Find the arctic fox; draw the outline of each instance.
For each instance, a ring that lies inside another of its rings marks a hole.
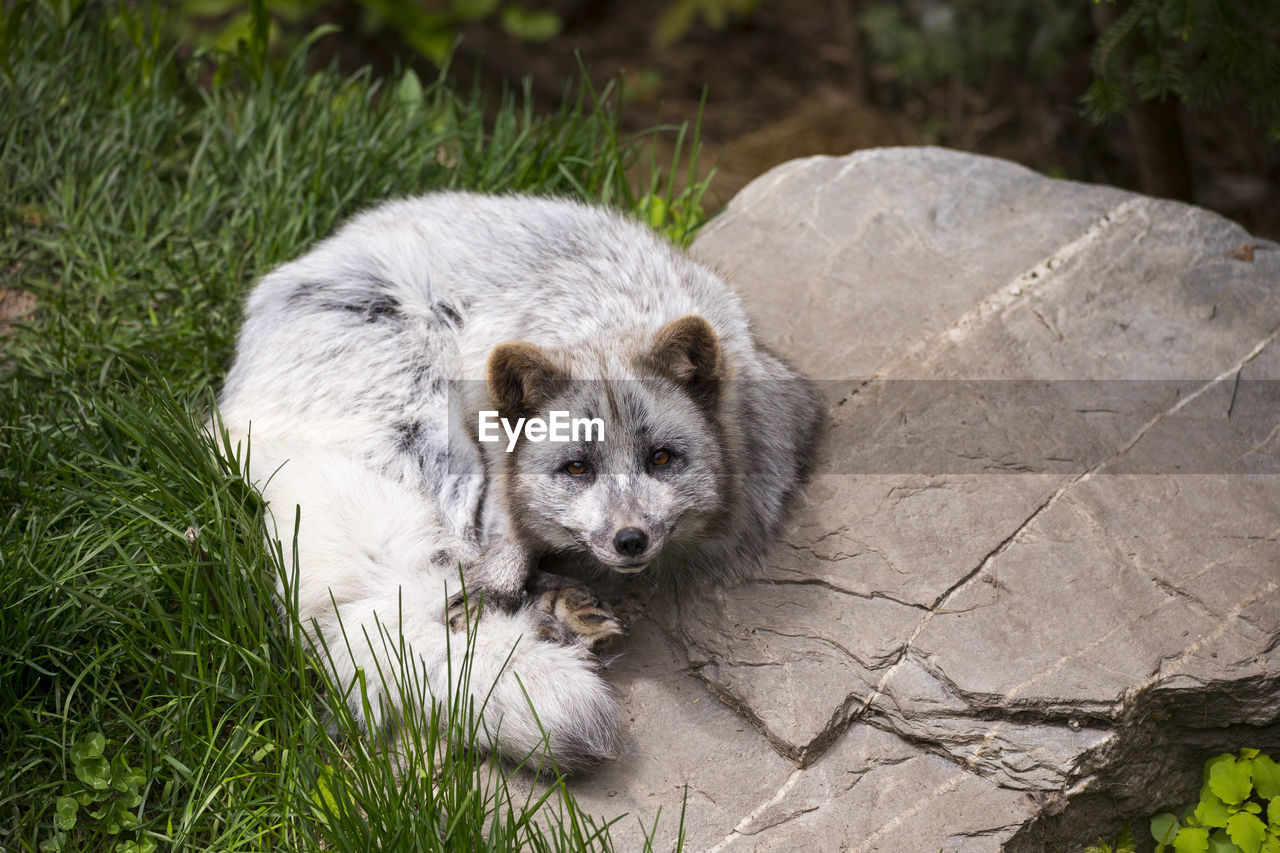
[[[616,756],[620,745],[620,715],[591,648],[622,629],[612,613],[578,582],[542,571],[545,559],[569,559],[586,572],[639,573],[684,583],[732,580],[756,568],[810,459],[821,411],[810,385],[756,341],[738,300],[720,278],[635,222],[611,212],[563,200],[442,193],[385,204],[361,214],[302,256],[263,276],[249,295],[234,360],[220,398],[220,418],[236,442],[252,437],[248,476],[261,488],[290,565],[296,523],[298,616],[327,646],[339,683],[352,684],[364,670],[368,703],[353,695],[351,707],[373,732],[395,725],[400,697],[386,675],[407,658],[438,702],[447,701],[464,643],[448,635],[478,615],[470,679],[486,745],[517,761],[547,745],[561,770]],[[586,418],[589,429],[564,441],[543,440],[535,419]]]

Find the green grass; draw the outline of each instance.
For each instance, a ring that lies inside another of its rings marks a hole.
[[[564,194],[634,210],[683,242],[700,222],[700,184],[681,189],[658,169],[639,192],[627,182],[641,152],[586,90],[572,94],[556,114],[539,118],[513,97],[489,112],[441,84],[422,85],[411,75],[380,86],[368,77],[306,72],[303,50],[273,64],[260,50],[183,62],[137,6],[9,3],[0,49],[0,286],[34,293],[39,308],[0,347],[0,850],[339,850],[610,849],[606,832],[566,802],[531,822],[538,803],[513,796],[467,744],[474,737],[465,714],[441,724],[429,702],[419,702],[395,762],[384,744],[362,738],[307,648],[276,610],[280,552],[263,539],[263,506],[227,453],[218,455],[200,428],[232,349],[242,293],[256,276],[294,255],[365,204],[437,188]]]

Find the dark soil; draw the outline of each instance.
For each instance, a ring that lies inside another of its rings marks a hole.
[[[762,2],[751,20],[739,20],[717,33],[700,22],[674,45],[656,47],[653,35],[659,14],[669,4],[636,0],[556,0],[565,30],[549,43],[525,43],[507,36],[493,23],[466,27],[450,73],[468,87],[477,73],[488,91],[517,90],[527,78],[540,108],[559,104],[568,81],[579,76],[579,57],[599,85],[615,76],[624,80],[623,125],[630,130],[695,119],[706,92],[702,115],[703,171],[717,165],[710,206],[717,207],[755,177],[786,160],[812,154],[838,155],[874,146],[935,144],[1014,160],[1049,175],[1140,190],[1139,169],[1124,121],[1096,128],[1083,117],[1078,99],[1089,83],[1087,32],[1059,70],[1042,80],[1019,68],[995,68],[980,83],[952,81],[929,86],[906,86],[888,68],[871,61],[847,2]],[[1178,111],[1192,172],[1191,200],[1237,221],[1257,235],[1280,240],[1280,146],[1270,143],[1242,110],[1226,107],[1204,112]],[[383,73],[413,54],[388,30],[356,39],[360,26],[352,11],[334,13],[345,34],[329,46],[351,70],[368,63]]]

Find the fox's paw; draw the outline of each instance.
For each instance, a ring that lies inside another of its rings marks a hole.
[[[484,587],[469,587],[452,595],[447,602],[446,619],[452,632],[465,631],[469,624],[473,624],[479,620],[485,607],[493,607],[506,612],[514,612],[523,602],[520,597]]]
[[[539,625],[539,635],[545,639],[560,642],[569,642],[579,637],[593,650],[613,637],[626,634],[623,625],[608,605],[603,602],[587,587],[570,579],[542,572],[536,580],[531,602],[535,608],[550,617]]]

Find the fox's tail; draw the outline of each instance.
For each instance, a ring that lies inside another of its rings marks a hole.
[[[295,601],[299,623],[317,642],[354,716],[372,733],[387,733],[409,710],[408,703],[438,703],[442,720],[452,716],[474,725],[478,742],[510,760],[538,762],[538,755],[548,747],[556,768],[567,771],[617,755],[620,744],[620,718],[612,692],[596,671],[596,659],[582,643],[560,644],[538,639],[535,614],[526,608],[510,614],[489,607],[467,633],[450,633],[444,614],[448,597],[459,588],[459,565],[440,565],[439,553],[452,553],[430,501],[395,480],[376,473],[357,460],[331,450],[292,442],[275,444],[254,437],[249,476],[262,491],[284,549],[285,568],[294,565],[295,513],[302,507],[296,533],[296,573],[286,572],[281,584],[282,597]]]
[[[596,672],[595,658],[581,642],[564,645],[537,639],[535,614],[526,608],[511,614],[490,608],[466,631],[450,634],[443,618],[443,598],[435,595],[425,608],[410,610],[410,596],[400,594],[397,600],[339,608],[334,630],[321,630],[329,649],[326,657],[340,685],[359,685],[348,695],[348,706],[372,731],[386,731],[400,724],[404,715],[437,704],[442,721],[452,718],[483,747],[534,768],[570,771],[616,756],[620,748],[620,721],[613,693]],[[361,612],[354,629],[350,618]],[[329,638],[342,637],[338,645]]]

